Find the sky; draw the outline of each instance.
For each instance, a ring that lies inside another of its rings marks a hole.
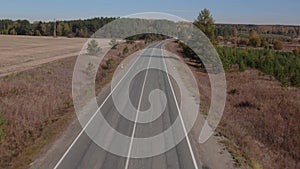
[[[136,13],[149,12],[162,12],[175,15],[191,21],[195,20],[201,10],[207,8],[211,11],[216,23],[230,23],[253,24],[277,24],[300,25],[300,0],[216,0],[136,0],[62,0],[48,0],[44,1],[38,0],[9,0],[0,3],[0,19],[26,19],[32,22],[38,20],[47,21],[55,19],[60,20],[81,19],[105,16],[116,16],[120,17]]]

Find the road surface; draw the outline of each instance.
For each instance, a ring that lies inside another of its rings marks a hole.
[[[109,124],[119,132],[132,138],[144,138],[153,136],[160,133],[170,127],[180,114],[178,110],[178,105],[180,105],[180,95],[178,91],[178,87],[165,72],[150,68],[156,67],[162,70],[169,69],[165,65],[172,63],[167,61],[170,57],[164,56],[162,49],[164,44],[161,42],[149,46],[147,51],[139,55],[129,71],[141,71],[130,83],[130,100],[124,98],[124,112],[128,101],[139,111],[131,113],[137,119],[132,121],[127,119],[119,113],[113,102],[112,96],[108,94],[107,99],[97,101],[104,106],[100,107],[101,112]],[[184,138],[177,146],[162,154],[153,157],[143,158],[130,158],[132,153],[132,148],[135,143],[133,140],[121,146],[127,147],[128,156],[122,157],[108,152],[100,147],[93,141],[89,137],[85,132],[81,132],[58,162],[54,168],[61,169],[195,169],[202,168],[194,149],[193,141],[188,137]],[[164,109],[163,100],[156,99],[154,107],[159,109],[163,107],[164,111],[160,116],[150,123],[137,123],[138,116],[140,112],[149,109],[149,102],[148,98],[149,94],[153,89],[159,89],[164,91],[167,102]],[[115,96],[123,97],[123,92],[122,83],[113,91]],[[179,130],[173,132],[186,132],[184,123]],[[111,142],[115,141],[112,135]],[[122,80],[126,83],[126,77]],[[139,70],[146,69],[143,71]]]

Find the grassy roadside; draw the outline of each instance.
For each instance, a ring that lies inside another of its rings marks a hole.
[[[77,57],[68,58],[45,64],[37,68],[0,78],[0,118],[0,132],[1,136],[0,151],[0,168],[7,169],[21,169],[26,168],[36,159],[45,152],[40,152],[44,148],[48,146],[57,139],[57,138],[76,117],[73,106],[71,94],[72,92],[72,80],[73,68]],[[128,44],[119,44],[116,49],[111,50],[105,57],[104,64],[106,60],[114,60],[113,64],[109,66],[102,66],[101,71],[98,70],[96,80],[96,92],[100,91],[102,87],[109,83],[117,66],[125,57],[146,46],[143,42]],[[127,52],[120,54],[126,48]]]
[[[223,117],[217,129],[218,134],[224,138],[222,142],[227,148],[238,165],[247,168],[259,169],[262,168],[268,169],[279,168],[298,168],[300,164],[299,161],[299,141],[300,137],[299,133],[300,105],[300,89],[293,87],[282,87],[281,83],[271,76],[262,75],[258,70],[248,69],[243,72],[234,72],[226,73],[227,85],[228,93]],[[199,90],[205,103],[209,108],[210,92],[210,86],[207,74],[202,71],[189,59],[183,56],[182,51],[175,42],[168,47],[174,53],[182,57],[184,61],[188,64],[194,73],[199,85]]]
[[[206,117],[209,110],[210,102],[209,104],[210,96],[210,92],[207,91],[210,90],[210,86],[208,77],[207,73],[203,73],[206,71],[200,71],[204,68],[200,68],[199,65],[191,60],[187,59],[184,58],[182,49],[175,43],[171,43],[166,46],[167,50],[182,57],[185,62],[190,68],[194,74],[196,78],[200,92],[201,108],[200,112],[202,112]],[[245,147],[239,147],[235,142],[233,139],[234,137],[230,130],[226,127],[226,123],[223,120],[217,129],[217,133],[222,137],[220,143],[223,144],[231,155],[237,167],[246,166],[250,166],[250,159],[248,162],[248,155],[244,152],[246,151],[242,152],[241,151],[245,150]],[[254,166],[260,166],[255,168],[253,167],[250,168],[256,169],[260,169],[261,165],[257,163],[255,159],[252,159]]]

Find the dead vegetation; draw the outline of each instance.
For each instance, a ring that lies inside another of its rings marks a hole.
[[[20,154],[29,146],[35,143],[36,140],[41,137],[42,134],[50,134],[42,132],[50,125],[56,125],[58,120],[72,107],[71,92],[72,67],[75,62],[75,57],[71,58],[65,59],[60,62],[55,62],[42,67],[17,74],[10,75],[0,79],[0,112],[7,121],[5,138],[1,140],[0,149],[0,168],[15,168],[12,162],[15,160],[20,158]]]
[[[280,83],[272,77],[268,76],[264,76],[256,70],[247,70],[244,72],[234,72],[226,74],[227,82],[227,87],[228,93],[223,118],[217,131],[226,138],[222,141],[226,146],[238,165],[242,165],[248,168],[263,168],[267,169],[280,168],[300,168],[300,88],[288,87],[282,87]],[[209,79],[207,75],[194,66],[189,66],[193,71],[198,82],[199,92],[206,107],[209,107],[210,89]],[[175,42],[166,46],[170,51],[182,56],[181,50]],[[184,59],[185,61],[190,62],[190,60]]]

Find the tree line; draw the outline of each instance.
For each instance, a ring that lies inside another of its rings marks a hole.
[[[293,86],[300,87],[300,54],[294,54],[291,52],[276,51],[268,49],[253,49],[249,48],[247,49],[241,48],[219,47],[217,49],[223,64],[225,71],[233,71],[235,70],[244,71],[248,68],[259,69],[264,75],[270,75],[274,76],[277,80],[281,82],[283,86]]]
[[[0,34],[15,35],[22,35],[45,36],[54,36],[55,26],[56,26],[56,36],[62,36],[89,37],[99,29],[106,24],[116,19],[115,17],[100,17],[102,18],[97,17],[97,18],[88,19],[80,20],[82,19],[76,20],[62,21],[50,22],[46,22],[38,21],[31,23],[27,20],[17,20],[15,21],[7,19],[3,20],[0,20]]]
[[[235,47],[215,46],[218,53],[222,62],[225,72],[234,71],[244,71],[248,68],[259,69],[262,73],[262,74],[274,76],[278,80],[285,86],[293,86],[300,87],[300,53],[298,48],[295,49],[294,52],[290,52],[277,50],[272,49],[281,49],[283,44],[279,41],[273,41],[273,48],[268,47],[259,49],[255,48],[241,48],[237,47],[238,41],[241,39],[235,38],[233,43],[237,44]],[[203,9],[200,13],[194,24],[204,32],[213,43],[215,42],[215,29],[214,22],[213,18],[208,9]],[[267,42],[263,42],[260,37],[256,30],[249,30],[249,38],[246,45],[250,44],[254,47],[260,47],[264,43],[266,43],[269,47],[268,40]],[[180,42],[180,46],[182,47],[184,55],[197,62],[203,67],[202,61],[200,59],[193,50],[186,45]],[[237,29],[233,29],[232,36],[237,37],[238,31]]]
[[[216,37],[221,36],[225,38],[227,37],[234,36],[234,33],[235,29],[239,32],[240,36],[245,37],[243,38],[248,37],[248,32],[252,30],[256,31],[261,37],[266,38],[271,38],[283,41],[290,41],[298,36],[299,36],[299,31],[300,27],[299,26],[279,25],[262,25],[232,24],[215,24],[215,32]]]

